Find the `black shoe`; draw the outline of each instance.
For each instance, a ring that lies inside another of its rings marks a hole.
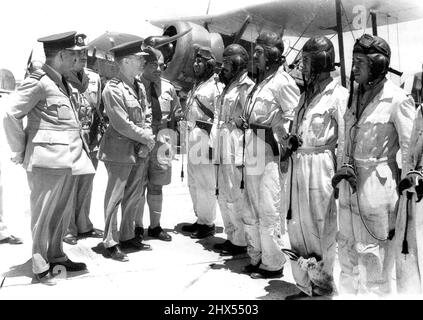
[[[171,241],[172,239],[172,237],[166,232],[160,227],[162,226],[158,226],[154,228],[148,228],[148,236],[151,237],[156,238],[163,241]]]
[[[78,237],[83,238],[89,238],[87,237],[96,238],[103,238],[104,234],[105,233],[101,230],[94,228],[93,229],[87,232],[81,233],[78,234]]]
[[[259,268],[256,272],[251,273],[251,278],[256,279],[262,279],[275,278],[279,278],[283,276],[283,268],[280,269],[275,271],[271,271]]]
[[[304,292],[302,291],[297,294],[291,295],[285,297],[285,300],[298,300],[306,298],[307,298],[311,297]]]
[[[21,244],[24,242],[19,238],[12,235],[10,235],[10,236],[4,239],[0,240],[0,244],[6,243],[14,245]]]
[[[53,286],[57,284],[56,281],[49,271],[48,270],[46,271],[38,274],[34,274],[35,281],[45,285],[52,286]]]
[[[227,248],[233,244],[228,240],[226,240],[222,243],[220,243],[214,244],[213,248],[216,250],[221,251]]]
[[[64,242],[70,245],[76,245],[78,241],[77,237],[70,234],[66,235],[63,239],[63,243]]]
[[[210,227],[210,226],[198,224],[198,229],[190,235],[191,238],[196,239],[202,239],[214,235],[216,231],[215,229],[215,225],[214,225]]]
[[[135,237],[141,240],[141,242],[144,238],[144,228],[142,227],[135,227]]]
[[[195,222],[195,223],[182,226],[181,230],[184,232],[187,232],[192,233],[196,231],[197,231],[198,227],[199,226],[197,222]]]
[[[115,246],[107,248],[106,249],[109,254],[110,258],[111,258],[114,260],[120,261],[123,262],[129,261],[129,260],[126,254],[121,251],[118,245],[115,245]]]
[[[246,266],[243,268],[243,272],[249,274],[253,273],[258,272],[259,268],[261,264],[261,261],[259,261],[256,265],[250,264]]]
[[[247,252],[247,247],[245,246],[238,246],[231,243],[229,244],[231,245],[224,247],[221,251],[221,255],[234,255],[232,256],[244,254]]]
[[[80,271],[87,270],[87,267],[85,263],[82,263],[74,262],[69,259],[63,262],[50,263],[50,270],[54,270],[54,267],[58,265],[64,266],[68,272],[75,272]]]
[[[141,240],[137,238],[135,238],[128,240],[124,241],[120,241],[120,248],[123,249],[134,249],[138,251],[144,250],[146,251],[151,250],[151,246],[149,244],[145,244],[141,242]]]

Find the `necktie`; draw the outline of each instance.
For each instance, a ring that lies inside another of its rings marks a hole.
[[[69,91],[67,82],[63,76],[62,77],[62,84],[63,84],[67,94],[69,97]]]
[[[153,122],[161,122],[162,118],[162,114],[160,104],[159,102],[157,93],[154,86],[154,82],[151,82],[150,85],[150,92],[151,98],[152,110]]]

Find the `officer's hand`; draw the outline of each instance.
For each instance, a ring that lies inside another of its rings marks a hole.
[[[147,142],[147,144],[146,144],[149,150],[149,151],[153,150],[154,146],[155,146],[155,142],[154,137],[156,136],[152,135],[152,139]]]
[[[301,137],[297,135],[293,134],[290,134],[288,138],[288,147],[292,150],[290,151],[294,152],[302,145],[303,141]]]
[[[149,150],[148,146],[141,144],[137,155],[139,155],[137,156],[141,158],[145,158],[147,157],[149,152],[150,152],[150,148]]]
[[[15,164],[22,164],[24,159],[24,152],[20,153],[16,153],[11,157],[11,161]]]
[[[349,164],[344,164],[335,174],[331,181],[332,183],[333,188],[335,189],[341,180],[346,179],[350,185],[351,189],[352,189],[352,193],[355,193],[357,188],[357,177],[353,166]]]

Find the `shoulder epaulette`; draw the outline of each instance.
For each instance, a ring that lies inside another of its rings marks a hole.
[[[36,70],[30,74],[30,78],[32,78],[39,81],[42,77],[46,75],[46,72],[41,69],[37,69],[39,70]]]

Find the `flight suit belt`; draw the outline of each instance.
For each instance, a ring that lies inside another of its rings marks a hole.
[[[322,153],[326,151],[327,150],[334,152],[336,145],[321,145],[323,146],[305,147],[300,147],[297,149],[297,153],[307,154],[316,153]]]
[[[376,165],[385,163],[387,164],[391,163],[396,162],[396,159],[394,158],[383,157],[381,158],[369,158],[365,159],[361,158],[353,158],[353,161],[356,167],[367,167],[376,166]]]

